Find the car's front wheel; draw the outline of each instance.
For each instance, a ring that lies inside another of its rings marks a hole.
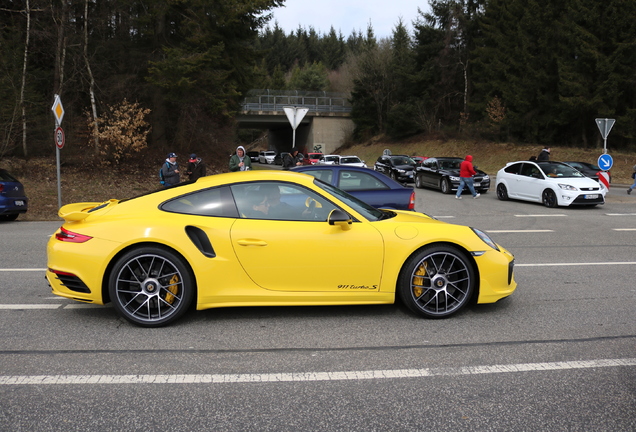
[[[553,190],[549,189],[546,189],[542,194],[542,201],[545,206],[551,208],[553,208],[557,206],[557,199],[556,195]]]
[[[496,186],[497,197],[498,199],[504,201],[508,200],[509,198],[506,186],[502,183],[501,183]]]
[[[148,246],[132,250],[120,257],[114,265],[109,276],[109,293],[115,309],[127,320],[135,324],[145,327],[157,327],[169,324],[175,321],[183,315],[189,307],[194,296],[195,289],[194,278],[182,258],[169,250],[157,247]]]
[[[443,178],[441,181],[440,185],[440,189],[442,193],[446,194],[450,194],[452,190],[449,179],[447,178]]]
[[[430,246],[424,248],[407,260],[399,276],[397,290],[400,297],[407,307],[416,313],[429,318],[441,318],[449,316],[457,312],[465,306],[471,298],[475,287],[476,280],[472,266],[465,253],[452,246]]]
[[[419,175],[415,175],[414,183],[416,188],[423,188],[423,186],[421,178]]]

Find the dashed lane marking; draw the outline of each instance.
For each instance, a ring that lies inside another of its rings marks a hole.
[[[0,376],[0,385],[80,385],[113,384],[135,385],[142,384],[219,384],[242,383],[267,383],[370,380],[431,377],[440,376],[454,376],[530,372],[539,372],[616,367],[636,367],[636,358],[625,358],[623,359],[602,359],[582,361],[549,362],[456,367],[457,368],[432,368],[358,371],[308,372],[248,374],[183,374],[161,375],[40,375],[18,376]]]

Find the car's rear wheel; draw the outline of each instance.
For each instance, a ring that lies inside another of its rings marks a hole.
[[[193,299],[195,290],[194,279],[182,258],[169,250],[157,247],[142,247],[131,251],[120,257],[114,265],[109,276],[109,294],[115,308],[125,319],[135,324],[146,327],[157,327],[169,324],[181,317],[189,307]]]
[[[547,189],[543,191],[542,196],[542,201],[545,206],[551,208],[553,208],[557,206],[557,199],[556,195],[553,190],[549,189]]]
[[[467,256],[457,248],[450,246],[430,246],[424,248],[407,260],[400,274],[397,290],[400,297],[407,307],[416,313],[429,318],[441,318],[449,316],[457,312],[465,306],[471,298],[475,287],[475,280],[474,271]]]
[[[12,221],[16,220],[19,215],[20,214],[16,213],[14,214],[0,215],[0,221]]]
[[[449,179],[447,178],[443,178],[440,183],[440,189],[442,193],[446,194],[450,194],[452,190]]]
[[[498,183],[496,190],[498,199],[504,201],[508,200],[509,198],[506,186],[502,183],[500,183],[499,185]]]
[[[423,185],[421,179],[419,175],[415,175],[414,183],[416,188],[423,188]]]

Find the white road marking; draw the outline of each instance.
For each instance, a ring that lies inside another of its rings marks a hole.
[[[636,231],[636,228],[614,228],[616,229],[612,229],[615,231]]]
[[[524,217],[565,217],[568,215],[562,214],[533,214],[529,215],[515,215],[515,217],[523,218]]]
[[[444,215],[440,216],[433,216],[434,218],[439,219],[450,219],[455,218],[455,216],[449,215]]]
[[[48,269],[42,268],[15,268],[13,269],[0,269],[0,272],[28,272],[35,271],[40,272],[44,272]]]
[[[62,304],[0,304],[0,310],[23,310],[44,309],[57,309],[63,306]]]
[[[545,229],[547,230],[486,230],[486,232],[491,233],[543,233],[554,232],[554,230],[549,230]]]
[[[68,304],[64,306],[63,305],[63,309],[86,309],[109,308],[113,306],[111,304],[107,305],[91,304],[76,302],[77,303]]]
[[[500,365],[471,366],[451,368],[437,368],[355,371],[313,372],[279,373],[249,374],[185,374],[163,375],[43,375],[21,376],[0,376],[0,385],[53,385],[118,384],[214,384],[241,383],[268,383],[328,381],[367,380],[432,377],[434,376],[453,376],[529,372],[540,372],[562,370],[636,366],[636,358],[626,358],[624,359],[604,359],[580,361],[528,363]]]
[[[636,216],[636,213],[611,213],[609,214],[605,214],[608,216]]]

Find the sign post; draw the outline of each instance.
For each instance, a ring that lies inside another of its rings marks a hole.
[[[293,107],[283,107],[284,110],[293,130],[293,137],[292,148],[295,147],[295,137],[296,129],[308,111],[308,108],[300,108],[295,106]]]
[[[61,208],[61,184],[60,161],[60,150],[64,145],[64,133],[61,127],[61,123],[65,112],[61,102],[60,96],[56,94],[55,97],[54,103],[51,109],[54,115],[56,122],[54,135],[54,139],[56,143],[56,160],[57,178],[58,200],[58,209]]]
[[[602,155],[600,155],[597,162],[602,171],[598,173],[600,182],[609,190],[609,175],[606,173],[613,167],[613,158],[607,152],[607,138],[615,122],[615,119],[601,118],[597,118],[595,121],[604,140],[604,150]]]
[[[604,140],[604,154],[608,153],[607,152],[606,144],[607,142],[607,138],[615,122],[615,119],[601,118],[594,119]]]

